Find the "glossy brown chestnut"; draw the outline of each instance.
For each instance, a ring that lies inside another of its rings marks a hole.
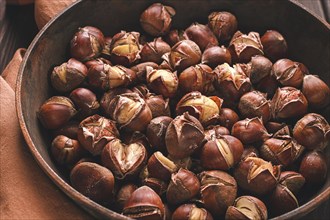
[[[270,102],[266,97],[267,95],[258,91],[250,91],[252,92],[245,93],[240,99],[238,106],[238,108],[243,118],[252,118],[257,117],[261,118],[264,124],[270,119],[271,115]]]
[[[140,19],[140,23],[143,29],[149,34],[153,36],[161,36],[167,34],[171,28],[172,20],[171,18],[175,15],[175,11],[172,7],[164,5],[160,3],[155,3],[151,5],[141,14]]]
[[[84,64],[77,60],[73,58],[71,58],[66,62],[62,64],[59,66],[54,67],[54,68],[51,74],[51,83],[53,87],[54,88],[58,91],[62,93],[71,91],[76,88],[83,82],[87,75],[87,68]]]
[[[200,49],[198,45],[193,41],[189,40],[182,40],[175,44],[171,49],[171,51],[169,55],[169,62],[170,64],[175,70],[182,71],[190,66],[200,63],[202,54]]]
[[[273,134],[275,133],[286,126],[286,124],[284,123],[276,122],[272,121],[268,121],[265,125],[266,129],[267,129],[268,133],[273,133]]]
[[[300,88],[302,84],[304,76],[305,75],[309,73],[306,67],[302,64],[298,62],[295,62],[289,59],[281,59],[274,63],[274,64],[272,68],[272,75],[274,75],[277,80],[284,86],[289,86],[297,88]]]
[[[251,220],[249,219],[267,220],[268,218],[268,214],[266,205],[259,199],[255,197],[251,196],[241,196],[236,199],[233,205],[228,207],[227,212],[226,210],[225,220]]]
[[[155,93],[163,95],[164,98],[172,97],[175,95],[178,87],[179,82],[178,81],[177,73],[169,70],[163,69],[155,69],[147,67],[147,74],[146,76],[148,87],[152,89]]]
[[[69,166],[74,164],[84,156],[86,152],[85,151],[81,146],[79,142],[78,141],[67,137],[63,135],[58,135],[52,142],[51,148],[50,149],[52,157],[53,157],[58,164],[63,165],[69,165]]]
[[[118,191],[116,195],[116,205],[120,212],[121,212],[126,202],[131,196],[134,191],[139,187],[134,184],[130,183],[127,184],[123,185],[122,185]]]
[[[104,58],[100,57],[93,59],[88,61],[84,63],[85,65],[88,69],[93,66],[95,65],[102,64],[107,64],[112,65],[110,61]]]
[[[241,159],[244,160],[245,158],[250,156],[255,157],[259,157],[259,152],[257,148],[251,145],[247,145],[249,146],[244,146],[243,155],[242,153]]]
[[[232,38],[229,44],[228,48],[231,54],[233,62],[246,63],[250,61],[253,56],[258,55],[263,55],[263,47],[261,43],[259,33],[255,32],[251,32],[247,34],[248,35],[242,33],[239,31],[237,31]]]
[[[327,169],[328,169],[325,156],[322,152],[314,151],[310,151],[312,152],[308,152],[304,155],[300,165],[299,172],[305,179],[306,180],[306,184],[313,186],[319,186],[325,182],[327,175]]]
[[[101,157],[102,164],[113,172],[114,176],[118,179],[132,178],[137,176],[146,163],[147,157],[147,153],[145,148],[142,144],[138,142],[127,145],[123,143],[118,139],[113,139],[105,146],[102,152]]]
[[[146,78],[147,68],[148,66],[153,68],[154,69],[158,69],[158,64],[157,64],[153,62],[143,62],[131,67],[131,70],[135,71],[138,81],[142,83],[146,83]]]
[[[269,162],[257,157],[250,156],[243,159],[234,170],[234,175],[235,179],[240,187],[244,190],[250,193],[257,195],[264,195],[270,192],[274,189],[277,183],[278,178],[280,174],[280,166],[274,166]]]
[[[278,119],[283,119],[296,118],[301,116],[307,113],[308,102],[305,97],[301,91],[293,87],[284,87],[282,88],[278,88],[273,98],[272,97],[271,105],[273,118]]]
[[[72,170],[70,174],[70,181],[73,187],[78,191],[95,202],[102,203],[110,202],[114,197],[114,190],[115,180],[113,175],[111,171],[104,167],[96,163],[88,162],[81,162],[76,165]]]
[[[93,155],[100,155],[103,149],[107,143],[115,138],[119,138],[119,133],[116,127],[115,122],[99,115],[92,115],[81,122],[78,129],[78,139],[82,146]]]
[[[212,12],[208,17],[208,25],[220,42],[224,42],[230,40],[233,35],[237,30],[237,20],[235,16],[232,13],[224,11],[220,11],[222,12]]]
[[[211,212],[214,218],[219,217],[224,215],[228,207],[233,204],[237,195],[237,184],[235,180],[232,176],[225,172],[217,170],[213,170],[209,171],[204,171],[198,175],[201,182],[201,188],[200,195],[206,209]]]
[[[208,94],[212,94],[215,90],[213,85],[214,79],[215,81],[216,76],[210,67],[204,64],[196,64],[198,65],[191,66],[186,69],[180,73],[179,80],[179,89],[186,93],[194,91],[198,91],[206,95]]]
[[[240,98],[242,95],[251,90],[252,85],[249,79],[246,75],[239,73],[233,68],[226,63],[223,64],[218,66],[214,69],[214,71],[217,76],[216,80],[215,81],[215,86],[217,90],[219,93],[219,97],[224,99],[224,106],[227,107],[236,108]]]
[[[261,41],[266,58],[267,57],[274,62],[282,58],[286,57],[288,48],[287,43],[284,37],[278,31],[272,30],[267,30],[261,38]]]
[[[271,75],[272,67],[273,65],[271,61],[267,58],[263,56],[259,55],[252,57],[250,62],[249,65],[249,75],[250,81],[254,84],[256,84],[266,77]]]
[[[270,98],[272,98],[274,95],[276,91],[280,85],[280,84],[273,75],[269,75],[271,76],[267,76],[260,80],[260,82],[254,85],[254,88],[259,91],[265,93],[267,93],[267,97]]]
[[[302,92],[306,98],[310,107],[313,109],[322,109],[329,105],[330,103],[330,89],[328,85],[317,76],[313,75],[305,75],[303,79],[302,88]]]
[[[176,159],[174,158],[170,155],[168,155],[168,158],[173,161],[174,164],[179,168],[183,168],[189,170],[191,170],[192,164],[192,159],[191,157],[187,157],[182,159]]]
[[[160,196],[162,196],[166,191],[168,187],[168,183],[156,178],[150,177],[148,177],[143,180],[142,184],[147,186],[151,188],[153,190]]]
[[[229,108],[221,108],[219,114],[219,121],[220,125],[221,125],[227,128],[227,129],[231,130],[233,125],[239,120],[239,117],[235,111]]]
[[[185,30],[184,35],[185,38],[193,41],[198,45],[201,50],[202,51],[211,46],[216,46],[218,45],[218,41],[217,38],[207,25],[200,24],[196,22],[191,25]]]
[[[175,209],[172,216],[172,220],[213,220],[213,218],[212,216],[206,209],[197,207],[195,204],[184,204]]]
[[[231,134],[237,138],[244,144],[252,144],[258,142],[267,140],[271,136],[267,131],[263,124],[261,119],[256,117],[251,119],[247,118],[239,121],[234,124],[231,131]]]
[[[77,140],[77,134],[80,122],[76,121],[70,121],[66,123],[66,124],[59,128],[54,130],[52,130],[52,137],[55,137],[59,135],[63,135],[68,137],[69,138]]]
[[[142,48],[140,54],[142,63],[143,62],[153,62],[159,64],[162,62],[162,58],[163,54],[167,53],[171,51],[171,49],[170,45],[169,45],[159,37],[160,38],[155,38],[154,41],[144,44]]]
[[[158,116],[160,117],[153,118],[150,122],[147,128],[146,135],[150,144],[153,150],[160,151],[163,153],[167,152],[166,147],[165,141],[165,137],[166,131],[170,123],[173,119],[167,116]]]
[[[175,205],[180,204],[189,200],[195,197],[199,192],[200,188],[200,184],[199,180],[195,174],[188,170],[181,168],[180,168],[178,172],[173,174],[172,173],[171,179],[169,185],[167,189],[166,196],[168,203]]]
[[[150,93],[145,97],[145,100],[147,105],[150,109],[152,114],[152,118],[155,118],[161,116],[168,116],[172,115],[170,113],[169,98],[164,99],[162,95],[157,95]]]
[[[119,124],[121,129],[125,129],[133,131],[145,131],[148,125],[152,118],[152,113],[150,109],[147,105],[143,98],[142,98],[136,93],[125,93],[120,95],[115,96],[114,99],[110,101],[109,107],[109,111],[111,118],[115,120]]]
[[[224,63],[228,63],[230,66],[231,62],[231,55],[228,49],[227,49],[223,46],[213,46],[205,49],[202,55],[202,59],[201,62],[208,65],[212,68],[216,68],[215,67]]]
[[[219,112],[221,108],[222,103],[222,99],[221,99],[216,96],[211,97],[207,97],[203,95],[199,92],[195,91],[196,92],[191,92],[182,97],[180,101],[177,103],[176,110],[177,115],[183,114],[185,112],[189,112],[189,114],[195,117],[205,126],[216,123],[219,116]]]
[[[276,216],[280,215],[295,209],[299,207],[299,204],[297,199],[293,193],[286,187],[280,184],[278,184],[275,189],[270,196],[269,201],[269,205],[271,213]]]
[[[140,34],[137,32],[131,32],[121,31],[113,36],[110,46],[111,57],[111,61],[112,63],[121,65],[125,66],[129,66],[133,64],[133,63],[141,58],[140,55],[140,47],[139,40]]]
[[[78,114],[81,118],[85,118],[96,113],[100,105],[95,94],[90,90],[85,88],[77,88],[71,92],[69,96],[70,98],[74,103],[78,110]]]
[[[205,136],[203,127],[200,122],[196,118],[192,116],[186,111],[184,114],[176,117],[169,125],[166,132],[165,138],[166,148],[170,155],[177,159],[181,159],[189,156],[198,148],[202,145]]]
[[[279,184],[280,184],[288,188],[293,194],[297,195],[298,193],[304,185],[305,183],[305,179],[301,174],[294,171],[283,171],[285,172],[281,172],[281,174],[279,178]]]
[[[86,61],[90,60],[99,56],[104,46],[104,36],[103,34],[98,28],[90,26],[86,26],[82,28],[79,28],[77,32],[74,35],[70,43],[70,52],[72,57],[77,59],[81,61]]]
[[[243,151],[243,146],[241,142],[236,138],[232,136],[228,135],[221,135],[223,136],[214,137],[210,140],[205,143],[201,150],[200,156],[201,164],[206,170],[210,170],[214,169],[219,170],[228,170],[234,166],[240,161]]]
[[[164,205],[161,199],[157,193],[153,191],[150,187],[146,186],[142,186],[134,191],[131,196],[124,205],[123,212],[124,215],[134,219],[144,219],[163,220],[164,218],[165,212]]]
[[[309,113],[299,120],[296,124],[293,130],[293,136],[297,141],[299,143],[305,147],[310,150],[314,150],[316,149],[321,150],[325,148],[328,144],[330,141],[330,126],[324,117],[318,114],[314,113]]]
[[[43,126],[48,129],[57,129],[65,125],[77,112],[72,102],[69,98],[62,96],[53,96],[44,102],[40,107],[37,113],[37,115]]]
[[[148,176],[156,178],[164,181],[167,182],[169,181],[172,174],[178,170],[178,168],[174,163],[173,161],[163,155],[161,152],[158,151],[153,154],[150,157],[147,164],[147,167],[149,175]]]
[[[184,31],[183,30],[173,29],[171,30],[170,30],[168,34],[163,37],[164,40],[172,47],[177,43],[182,40],[185,40],[185,37],[182,35],[184,35]]]

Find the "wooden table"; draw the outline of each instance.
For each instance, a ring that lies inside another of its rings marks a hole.
[[[5,0],[0,0],[0,49],[1,53],[0,58],[0,73],[1,73],[12,57],[17,48],[24,47],[22,48],[27,48],[34,37],[38,31],[34,19],[34,5],[20,6],[5,6]],[[297,0],[315,14],[324,19],[330,22],[330,0]],[[303,218],[304,220],[319,219],[328,219],[330,215],[330,202],[329,200],[320,206],[315,210]]]

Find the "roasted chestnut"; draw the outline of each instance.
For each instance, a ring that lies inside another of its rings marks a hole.
[[[154,41],[144,44],[142,48],[140,53],[142,62],[153,62],[159,64],[162,62],[162,58],[163,54],[167,53],[171,51],[171,47],[164,41],[160,38],[155,38]]]
[[[303,79],[302,86],[302,92],[306,98],[308,102],[309,107],[313,109],[322,109],[329,105],[330,103],[330,89],[328,85],[317,76],[313,75],[305,75]]]
[[[166,148],[170,155],[177,159],[181,159],[189,156],[198,148],[202,145],[205,136],[203,127],[200,122],[196,118],[192,116],[186,111],[183,115],[177,116],[169,125],[166,132],[165,138]]]
[[[184,32],[183,30],[173,29],[171,30],[170,30],[168,34],[163,37],[164,40],[172,47],[177,43],[182,40],[183,40],[187,39],[184,36]]]
[[[105,42],[104,40],[104,36],[103,34],[98,28],[90,26],[86,26],[82,28],[79,28],[77,32],[74,35],[70,43],[70,48],[71,56],[81,61],[86,61],[90,60],[99,56],[102,51]]]
[[[70,93],[70,98],[74,103],[78,110],[78,114],[81,118],[85,118],[92,115],[96,113],[100,105],[95,94],[90,90],[85,88],[77,88]]]
[[[212,126],[208,126],[205,130],[204,132],[205,136],[205,139],[209,141],[210,140],[214,137],[218,137],[224,135],[229,135],[230,133],[230,132],[227,128],[220,125],[210,125]]]
[[[311,150],[319,149],[320,150],[324,149],[328,144],[330,141],[330,127],[328,123],[324,117],[318,114],[314,113],[309,113],[299,120],[296,124],[293,130],[293,136],[297,141],[299,143],[308,149]]]
[[[213,33],[208,26],[202,24],[196,23],[194,23],[186,29],[184,33],[184,37],[187,39],[194,41],[199,47],[202,50],[200,51],[204,51],[207,47],[213,46],[217,46],[218,45],[218,41],[216,36]]]
[[[43,126],[48,129],[57,129],[65,125],[77,112],[72,102],[69,98],[62,96],[53,96],[44,102],[40,107],[37,113],[37,115]]]
[[[213,220],[213,218],[212,216],[206,209],[197,207],[195,204],[184,204],[180,206],[174,211],[174,212],[172,216],[172,220]]]
[[[240,187],[244,190],[253,194],[261,196],[266,194],[272,191],[276,187],[277,183],[280,173],[280,166],[274,166],[269,162],[257,157],[252,156],[248,156],[242,160],[234,170],[234,177]]]
[[[285,186],[280,184],[278,184],[275,189],[271,194],[269,200],[269,204],[271,213],[276,216],[280,215],[295,209],[299,207],[299,204],[297,199],[293,193]]]
[[[280,184],[286,187],[293,193],[296,195],[297,195],[300,190],[301,190],[305,183],[305,179],[301,174],[294,171],[283,171],[285,172],[281,172],[281,174],[279,178],[279,184]]]
[[[165,137],[166,131],[170,123],[173,119],[167,116],[158,116],[160,117],[153,118],[150,122],[148,126],[146,131],[146,135],[151,146],[155,151],[160,151],[163,153],[167,152],[166,147],[165,141]]]
[[[150,67],[151,68],[147,68],[147,74],[146,76],[148,87],[152,89],[155,93],[163,95],[163,97],[167,98],[168,97],[173,97],[176,93],[178,86],[178,78],[176,72],[171,72],[170,70],[162,69],[154,69]]]
[[[285,38],[278,31],[272,30],[267,30],[261,38],[261,41],[266,58],[267,57],[274,62],[280,59],[285,57],[287,54],[288,47]]]
[[[221,108],[219,114],[219,121],[220,125],[221,125],[227,128],[227,129],[231,130],[233,125],[239,120],[239,117],[235,111],[229,108]]]
[[[220,46],[214,46],[206,48],[202,55],[202,59],[201,62],[208,65],[212,68],[216,68],[215,67],[224,63],[232,64],[231,63],[231,55],[228,49],[227,50],[224,46],[218,47]]]
[[[325,182],[327,175],[327,169],[328,169],[326,160],[325,156],[322,152],[314,151],[310,151],[312,152],[308,152],[304,155],[299,168],[299,172],[305,179],[307,184],[311,186],[319,186]]]
[[[212,12],[208,17],[208,25],[220,42],[224,42],[230,40],[233,35],[237,30],[237,20],[235,16],[232,13],[224,11],[220,11],[222,12]]]
[[[134,191],[139,187],[134,184],[130,183],[129,183],[122,186],[121,186],[116,195],[116,206],[121,212],[126,202],[131,196]]]
[[[131,67],[131,71],[132,69],[136,74],[137,78],[139,82],[144,83],[146,82],[146,79],[147,67],[152,67],[153,69],[157,69],[159,65],[153,62],[143,62]]]
[[[267,208],[265,204],[262,201],[255,197],[251,196],[241,196],[236,199],[233,205],[228,207],[227,212],[226,210],[225,220],[243,220],[252,219],[267,220],[268,218]]]
[[[167,34],[171,27],[172,22],[171,18],[175,15],[175,11],[172,7],[163,5],[160,3],[155,3],[151,5],[141,14],[140,19],[140,23],[143,29],[149,34],[153,36],[161,36]]]
[[[168,158],[164,156],[161,152],[158,151],[153,154],[150,157],[147,164],[147,167],[149,175],[148,176],[156,178],[164,181],[167,182],[169,181],[172,174],[178,170],[178,168],[174,162]]]
[[[260,55],[258,55],[252,57],[250,62],[249,65],[248,73],[250,80],[253,84],[257,84],[263,79],[271,75],[272,67],[273,65],[271,61],[265,57]]]

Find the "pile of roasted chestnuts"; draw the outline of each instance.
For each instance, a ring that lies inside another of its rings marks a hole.
[[[299,206],[302,190],[319,189],[326,180],[327,166],[324,152],[330,140],[330,127],[325,118],[317,113],[330,104],[330,90],[326,83],[316,75],[312,75],[304,64],[287,58],[288,47],[285,39],[279,31],[269,30],[260,37],[258,32],[243,33],[238,30],[238,21],[231,12],[215,11],[208,15],[208,24],[193,23],[183,31],[171,27],[172,19],[176,12],[172,7],[156,3],[146,8],[140,15],[141,33],[121,31],[113,36],[106,36],[96,27],[88,26],[79,28],[70,42],[70,54],[72,58],[52,69],[50,76],[51,87],[58,93],[44,102],[37,113],[41,123],[52,134],[52,142],[49,152],[54,160],[64,172],[68,172],[70,182],[75,189],[97,203],[135,219],[171,219],[175,220],[194,219],[265,219],[291,211]]]

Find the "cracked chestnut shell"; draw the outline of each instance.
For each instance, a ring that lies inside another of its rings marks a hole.
[[[167,182],[170,180],[172,173],[177,172],[178,168],[174,162],[168,158],[164,156],[161,152],[157,151],[151,155],[148,161],[147,166],[148,172],[150,177],[153,177],[165,181],[163,182]]]
[[[175,45],[177,43],[182,40],[185,40],[184,33],[184,31],[183,30],[173,29],[169,31],[168,34],[166,34],[163,38],[171,47]]]
[[[202,59],[201,62],[208,65],[212,68],[214,69],[215,67],[224,63],[232,64],[231,63],[231,55],[228,49],[223,46],[213,46],[205,49],[202,55]]]
[[[196,22],[191,25],[185,30],[184,35],[185,38],[193,41],[198,45],[202,52],[203,51],[208,47],[218,45],[218,41],[216,37],[209,27],[206,25],[200,24]]]
[[[222,135],[229,135],[230,133],[230,132],[227,128],[220,125],[213,125],[209,126],[205,129],[204,134],[205,134],[205,138],[207,141],[212,140],[213,137],[218,137]]]
[[[116,96],[109,102],[109,113],[112,119],[113,119],[119,124],[121,129],[123,128],[128,130],[135,131],[145,131],[148,125],[152,118],[152,113],[150,109],[147,105],[143,98],[142,98],[136,93],[125,93]]]
[[[136,82],[137,78],[136,73],[132,70],[120,65],[110,66],[112,65],[106,64],[97,64],[89,68],[87,76],[88,83],[93,87],[102,91],[105,91],[119,87],[125,87],[131,85]]]
[[[106,118],[96,114],[89,117],[83,120],[79,125],[77,136],[79,141],[83,147],[93,155],[100,155],[103,149],[108,142],[114,139],[119,137],[119,133],[116,127],[115,122]]]
[[[213,93],[215,89],[213,83],[216,77],[216,75],[215,75],[210,67],[204,64],[196,64],[198,65],[191,66],[186,69],[180,73],[179,78],[179,89],[186,93],[196,91],[198,91],[204,94],[209,94]]]
[[[78,191],[87,197],[96,202],[101,203],[106,203],[111,201],[114,197],[114,190],[115,180],[113,175],[111,171],[104,167],[98,164],[90,162],[81,162],[76,165],[70,172],[70,180],[73,187]]]
[[[261,196],[266,194],[270,192],[276,187],[278,178],[280,174],[280,166],[274,166],[269,162],[257,157],[252,156],[248,156],[242,160],[234,170],[234,177],[238,184],[240,188],[250,193]]]
[[[247,220],[251,219],[266,220],[268,219],[267,207],[266,206],[261,200],[255,197],[251,196],[241,196],[236,199],[233,205],[228,207],[227,212],[226,210],[225,220]]]
[[[233,35],[237,30],[237,20],[235,16],[232,13],[224,11],[219,11],[221,12],[212,12],[208,17],[208,25],[220,42],[224,42],[230,40]]]
[[[113,36],[110,46],[111,57],[111,61],[112,63],[121,65],[125,66],[129,66],[133,64],[133,63],[141,58],[140,55],[140,47],[139,40],[140,34],[137,32],[131,32],[121,31]]]
[[[224,99],[224,106],[227,107],[236,108],[240,98],[242,95],[251,90],[252,85],[249,79],[246,75],[238,73],[237,71],[226,63],[223,64],[218,66],[214,69],[214,71],[217,76],[217,77],[215,81],[215,86],[219,93],[219,97]]]
[[[84,64],[77,60],[73,58],[70,59],[64,63],[59,66],[54,67],[50,77],[52,86],[58,91],[62,93],[71,91],[76,88],[83,82],[87,75],[87,68]]]
[[[311,151],[306,153],[303,157],[299,168],[299,172],[305,179],[307,184],[311,186],[319,186],[324,183],[327,177],[327,169],[328,169],[325,155],[321,152],[315,151]]]
[[[314,113],[309,113],[302,118],[298,121],[297,122],[293,130],[293,136],[297,141],[299,143],[308,149],[311,150],[319,149],[320,150],[324,149],[328,144],[330,141],[330,126],[324,117],[318,114]]]
[[[172,23],[172,18],[175,14],[175,10],[172,7],[164,5],[160,3],[155,3],[151,5],[145,10],[144,10],[140,17],[140,23],[142,27],[146,32],[152,36],[160,36],[164,35],[168,33],[171,27]]]
[[[233,61],[239,63],[248,63],[254,55],[263,55],[263,47],[261,43],[259,33],[255,32],[251,32],[247,34],[248,35],[242,33],[239,31],[237,31],[232,38],[229,44],[228,48],[231,54],[232,58]]]
[[[117,96],[126,93],[132,93],[132,90],[122,87],[118,87],[116,88],[108,90],[110,91],[105,92],[101,98],[100,103],[101,109],[106,115],[110,117],[112,112],[111,111],[111,101]]]
[[[195,197],[199,192],[200,188],[200,184],[199,180],[195,174],[190,171],[186,169],[180,168],[178,172],[172,174],[171,179],[169,185],[167,189],[166,196],[168,203],[175,205],[180,204],[189,200]]]
[[[143,62],[131,67],[131,71],[132,69],[136,74],[138,81],[142,83],[146,83],[146,79],[147,67],[152,67],[154,69],[158,69],[158,64],[153,62]]]
[[[252,144],[258,142],[267,140],[271,136],[267,131],[263,124],[262,120],[256,117],[251,119],[247,118],[239,121],[234,124],[231,131],[231,134],[237,138],[244,144]]]
[[[172,18],[175,14],[175,10],[171,7],[160,3],[155,3],[151,5],[150,5],[147,9],[143,11],[140,17],[140,23],[144,31],[151,35],[152,36],[160,36],[164,35],[169,32],[170,29],[172,24]]]
[[[292,61],[293,60],[287,59],[281,59],[274,63],[274,64],[272,68],[272,75],[274,75],[277,80],[284,86],[289,86],[297,88],[300,88],[302,84],[304,76],[305,75],[309,73],[306,67],[301,63]]]
[[[279,178],[279,184],[280,184],[286,187],[293,193],[296,195],[298,195],[299,191],[301,190],[305,183],[305,179],[300,173],[293,171],[283,171],[285,172],[281,172],[281,174]]]
[[[77,32],[74,35],[70,43],[70,50],[71,56],[81,61],[86,61],[90,60],[99,56],[102,51],[103,48],[105,43],[104,36],[103,34],[98,28],[90,26],[86,26],[82,28],[79,28]]]
[[[163,54],[167,53],[171,51],[171,47],[164,41],[159,37],[160,38],[156,38],[151,42],[149,42],[143,45],[143,46],[140,53],[142,62],[153,62],[159,64],[162,62],[162,58]]]
[[[240,161],[243,151],[243,145],[240,140],[230,135],[215,136],[205,143],[201,150],[200,156],[201,164],[206,170],[210,170],[214,169],[219,170],[228,170],[236,165]]]
[[[219,114],[219,121],[220,125],[225,127],[230,130],[231,130],[233,125],[238,121],[239,121],[239,117],[235,111],[229,108],[221,108]]]
[[[185,112],[189,112],[189,114],[195,117],[205,126],[212,124],[213,124],[218,121],[217,120],[219,116],[219,112],[221,108],[222,103],[222,99],[219,98],[215,96],[209,97],[207,97],[203,95],[199,92],[195,91],[196,92],[191,92],[182,97],[180,101],[177,103],[176,110],[177,115],[183,114]]]
[[[330,89],[328,85],[322,80],[317,76],[313,75],[305,75],[303,79],[302,86],[302,92],[306,98],[310,107],[313,109],[322,109],[329,105],[330,103]]]
[[[212,216],[206,209],[197,207],[195,204],[184,204],[176,208],[172,215],[172,220],[197,220],[195,219],[202,220],[213,220],[213,218]]]
[[[262,119],[263,123],[265,123],[269,120],[271,116],[270,101],[266,99],[267,95],[258,91],[250,91],[252,92],[245,93],[240,99],[238,106],[238,108],[243,118],[251,118],[258,117]]]
[[[88,69],[94,65],[103,64],[107,64],[112,65],[110,61],[104,58],[100,57],[93,59],[88,61],[84,63],[85,65]]]
[[[142,186],[134,191],[131,196],[127,201],[124,206],[123,210],[123,214],[131,218],[138,219],[145,219],[162,220],[164,219],[165,211],[164,205],[161,199],[157,193],[153,191],[150,187],[146,186]]]
[[[127,145],[121,142],[119,139],[115,138],[108,143],[102,150],[101,158],[102,164],[113,172],[114,176],[118,179],[132,178],[137,176],[146,163],[147,157],[147,153],[144,145],[139,142],[133,143]]]
[[[155,93],[163,95],[164,98],[172,97],[175,95],[178,88],[178,84],[179,84],[178,80],[177,73],[169,70],[163,69],[158,69],[148,68],[146,77],[147,81],[148,87],[152,89]]]
[[[273,30],[267,30],[261,38],[261,41],[266,58],[267,57],[274,62],[282,58],[286,57],[288,48],[287,43],[285,39],[282,34],[277,31]]]
[[[57,129],[65,125],[77,112],[72,101],[68,98],[63,96],[53,96],[44,102],[40,107],[37,113],[37,117],[41,122],[44,127],[48,129]]]
[[[206,209],[211,212],[213,217],[219,217],[224,215],[228,207],[233,204],[237,195],[237,185],[236,181],[232,176],[225,172],[217,170],[213,170],[209,171],[204,171],[199,174],[199,178],[201,183],[201,188],[200,195]]]
[[[293,87],[284,87],[282,88],[278,88],[273,98],[272,97],[271,105],[273,118],[278,119],[283,119],[296,118],[301,116],[307,113],[308,102],[305,97],[301,91]]]
[[[271,194],[269,200],[269,205],[271,213],[276,216],[286,213],[299,207],[299,204],[297,199],[293,193],[285,186],[280,184],[278,184],[275,189]]]
[[[165,139],[166,146],[167,150],[172,157],[177,159],[181,159],[189,156],[198,148],[202,145],[205,136],[203,127],[200,122],[196,118],[192,116],[186,111],[183,115],[177,116],[169,125],[166,132]]]
[[[63,165],[69,165],[69,166],[74,164],[83,157],[86,152],[85,152],[78,141],[70,138],[63,135],[58,135],[52,142],[50,150],[52,156],[58,164]]]
[[[146,135],[151,146],[151,147],[157,151],[161,151],[163,153],[167,152],[166,147],[165,141],[165,137],[166,131],[170,123],[173,119],[167,116],[158,116],[160,117],[153,118],[150,122],[147,128]]]
[[[263,56],[259,55],[255,56],[253,56],[250,61],[248,70],[251,83],[256,84],[257,84],[261,81],[266,77],[270,76],[271,74],[273,64],[272,63],[269,59]]]
[[[294,162],[298,159],[304,150],[303,146],[297,143],[297,141],[290,136],[289,128],[286,126],[280,130],[276,133],[275,133],[273,137],[265,141],[260,148],[260,154],[263,159],[270,161],[274,164],[278,165],[282,165],[285,167],[292,164]],[[285,130],[285,134],[278,134]]]
[[[182,40],[177,43],[171,48],[171,52],[169,54],[169,62],[170,64],[175,70],[182,71],[190,66],[200,63],[202,54],[200,49],[198,45],[193,41],[189,40]]]

